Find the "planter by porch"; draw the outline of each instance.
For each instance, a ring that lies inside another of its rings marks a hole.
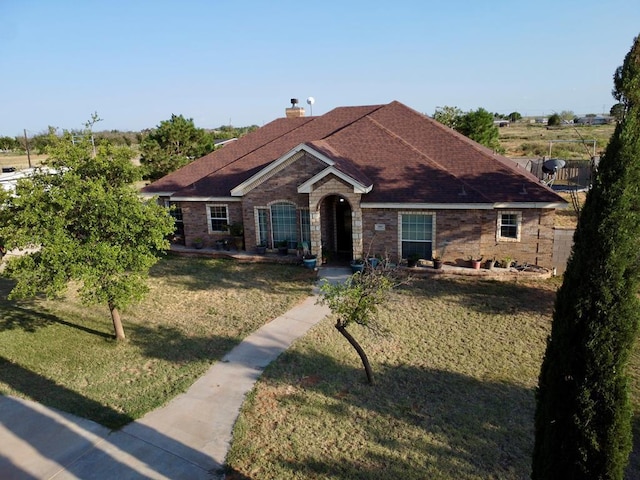
[[[470,260],[471,269],[472,268],[476,270],[479,270],[481,265],[481,261],[479,260]]]
[[[436,269],[441,269],[443,264],[443,261],[438,259],[434,259],[433,262],[433,268]]]
[[[266,254],[266,246],[262,245],[258,245],[257,247],[256,245],[256,250],[257,254],[263,255]]]
[[[315,256],[312,258],[303,258],[303,263],[304,267],[310,269],[314,269],[316,266],[317,260]]]
[[[364,263],[358,262],[353,262],[349,265],[351,266],[352,273],[363,272],[364,268]]]

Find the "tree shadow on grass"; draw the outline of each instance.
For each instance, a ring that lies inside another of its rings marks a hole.
[[[324,407],[331,418],[329,424],[353,425],[354,432],[365,430],[360,436],[366,439],[367,447],[357,446],[355,455],[337,453],[339,459],[312,454],[300,458],[294,451],[280,450],[272,460],[280,464],[280,468],[302,477],[387,479],[458,478],[529,478],[533,437],[534,393],[532,389],[513,384],[482,381],[458,373],[411,366],[382,366],[377,369],[375,386],[365,385],[363,371],[339,363],[323,354],[303,356],[297,353],[285,353],[278,362],[278,368],[266,368],[265,381],[295,385],[295,392],[277,400],[286,408],[294,409],[296,418],[287,418],[287,422],[298,422],[302,425],[316,422],[317,395],[325,396]],[[348,452],[351,447],[348,442],[338,450]],[[313,391],[314,395],[300,394],[300,389]],[[323,432],[317,432],[318,438],[322,438]]]
[[[83,325],[77,324],[64,320],[58,316],[50,313],[33,301],[18,301],[8,300],[7,296],[15,284],[12,280],[0,277],[0,332],[17,329],[21,329],[26,332],[34,333],[39,329],[55,324],[61,324],[87,333],[105,338],[113,338],[112,334],[90,328]]]
[[[275,364],[267,368],[263,376],[264,382],[295,386],[293,393],[276,399],[284,408],[296,411],[287,418],[287,422],[298,422],[303,431],[317,421],[318,395],[325,398],[322,402],[329,418],[328,424],[352,424],[354,433],[366,439],[367,446],[335,445],[344,453],[324,458],[321,454],[309,453],[301,457],[293,450],[279,450],[273,457],[279,468],[306,478],[366,479],[481,478],[519,479],[529,478],[534,436],[535,395],[533,389],[510,383],[480,380],[460,373],[410,365],[384,365],[376,369],[376,383],[373,387],[364,383],[364,371],[343,364],[323,354],[304,355],[293,351],[284,353]],[[637,447],[633,452],[627,478],[639,478],[640,452]],[[635,444],[640,440],[640,418],[636,418],[634,425]],[[322,442],[324,432],[317,432],[318,443]],[[404,435],[409,428],[415,435]]]
[[[316,280],[317,275],[311,270],[302,268],[298,265],[277,265],[265,263],[253,263],[241,262],[231,259],[222,259],[191,257],[186,257],[170,254],[155,265],[150,271],[150,277],[169,279],[171,283],[192,291],[216,289],[248,289],[255,288],[269,291],[276,289],[281,292],[285,287],[282,282],[290,283],[292,279],[298,281],[302,287],[309,286]],[[295,289],[302,288],[294,284],[291,288]]]
[[[151,328],[140,324],[136,324],[128,326],[128,342],[142,350],[143,356],[155,358],[181,364],[186,362],[204,360],[211,361],[218,360],[239,343],[243,339],[235,337],[213,336],[187,336],[179,329],[169,326],[162,325]]]
[[[556,296],[557,285],[548,281],[540,281],[528,283],[507,282],[491,280],[465,279],[449,279],[425,278],[413,280],[410,287],[406,287],[411,295],[435,299],[448,297],[457,298],[465,306],[481,313],[490,314],[527,312],[551,315]]]
[[[83,417],[93,419],[100,419],[100,423],[113,428],[117,428],[132,421],[131,417],[112,408],[88,398],[49,379],[10,361],[4,357],[0,356],[0,381],[15,389],[34,401],[68,412],[72,412]]]

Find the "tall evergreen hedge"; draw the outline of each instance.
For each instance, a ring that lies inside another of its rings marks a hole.
[[[625,106],[624,118],[618,125],[601,161],[598,172],[581,213],[575,234],[573,251],[555,305],[552,328],[540,374],[535,419],[535,441],[532,468],[532,479],[622,479],[631,448],[631,409],[628,397],[626,370],[631,350],[638,330],[640,307],[638,299],[640,270],[640,37],[637,37],[623,64],[614,75],[614,94]]]

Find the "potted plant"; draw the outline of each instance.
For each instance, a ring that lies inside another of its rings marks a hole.
[[[365,265],[365,261],[361,258],[357,258],[353,260],[352,261],[350,265],[353,273],[363,272]]]
[[[316,255],[315,255],[308,253],[303,256],[303,264],[306,268],[313,269],[316,267],[317,259]]]
[[[244,234],[243,224],[240,222],[235,222],[227,226],[230,235],[234,238],[234,242],[237,250],[244,250],[244,239],[243,232]]]
[[[491,270],[495,267],[496,261],[496,260],[495,256],[490,259],[487,260],[485,265],[486,269]]]
[[[288,240],[282,240],[278,242],[277,243],[278,254],[280,255],[287,255],[288,253],[288,244],[289,244]]]
[[[407,259],[407,263],[408,267],[412,268],[416,266],[420,258],[420,254],[414,253],[409,255]]]
[[[195,237],[193,241],[193,247],[197,249],[202,249],[204,246],[204,239],[201,237]]]
[[[432,256],[433,268],[436,269],[440,269],[442,268],[443,262],[442,258],[438,256],[434,256],[433,258]]]
[[[267,249],[266,245],[263,241],[256,246],[256,250],[258,254],[262,255],[266,253],[266,249]]]
[[[471,268],[478,270],[480,269],[481,263],[483,257],[481,256],[477,257],[473,256],[469,256],[468,259],[470,263]]]

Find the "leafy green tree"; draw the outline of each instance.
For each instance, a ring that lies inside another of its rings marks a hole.
[[[610,111],[610,115],[615,118],[618,122],[622,121],[623,117],[624,117],[625,107],[623,103],[616,103],[611,107]]]
[[[143,169],[144,178],[155,180],[182,167],[194,160],[214,150],[214,140],[212,135],[206,133],[204,129],[196,128],[192,119],[186,119],[181,115],[172,114],[171,119],[162,122],[142,139],[140,147],[141,153],[140,161]]]
[[[367,263],[363,272],[356,273],[350,277],[343,283],[324,283],[321,287],[321,295],[319,303],[328,305],[332,313],[336,315],[336,322],[335,327],[346,339],[358,354],[364,367],[369,385],[374,383],[373,372],[367,356],[363,348],[347,329],[351,324],[357,324],[375,330],[379,330],[374,319],[380,305],[388,302],[390,290],[406,282],[399,279],[397,269],[389,267],[389,262],[384,262],[380,267],[374,269]]]
[[[15,137],[3,136],[0,139],[0,150],[14,151],[20,149],[20,143]]]
[[[515,122],[521,119],[522,119],[522,115],[519,112],[515,111],[513,112],[512,112],[508,115],[508,119],[512,122]]]
[[[640,262],[638,243],[640,236],[640,118],[640,37],[636,37],[632,48],[614,77],[614,96],[625,106],[624,118],[617,126],[602,158],[592,187],[583,206],[574,239],[574,245],[561,288],[558,292],[554,311],[552,328],[540,374],[535,419],[535,439],[532,479],[622,479],[631,447],[631,410],[628,395],[627,365],[638,331],[640,304],[638,297]]]
[[[477,110],[468,112],[461,117],[455,129],[459,132],[473,140],[483,145],[496,151],[503,151],[499,141],[499,132],[498,128],[494,123],[494,118],[492,114],[483,108],[478,108]]]
[[[547,125],[552,126],[557,126],[561,125],[562,121],[561,117],[559,114],[555,113],[548,117]]]
[[[134,152],[126,147],[114,147],[109,144],[99,144],[95,156],[87,135],[74,144],[70,133],[66,132],[62,137],[51,136],[46,167],[31,177],[19,181],[15,196],[6,199],[0,212],[0,238],[4,239],[7,248],[28,249],[25,254],[11,259],[5,272],[18,282],[10,293],[10,298],[28,298],[42,293],[52,298],[63,292],[71,281],[77,282],[82,300],[87,304],[102,303],[109,306],[116,339],[125,339],[119,311],[143,296],[147,289],[146,280],[149,269],[158,260],[158,254],[170,247],[165,237],[173,231],[173,220],[166,210],[154,201],[142,202],[132,185],[140,171],[130,162]]]
[[[572,111],[567,110],[563,110],[558,114],[562,122],[568,122],[572,120],[576,117],[575,113]]]
[[[458,125],[462,116],[463,116],[464,112],[457,107],[453,106],[445,106],[443,107],[437,107],[433,115],[433,119],[437,121],[442,124],[455,129]]]

